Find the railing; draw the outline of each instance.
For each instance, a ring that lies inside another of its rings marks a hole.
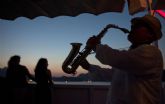
[[[110,83],[104,82],[92,82],[88,81],[90,82],[83,82],[79,83],[73,82],[56,82],[52,88],[51,90],[52,94],[52,104],[105,104],[106,100],[106,96],[110,85]],[[15,89],[14,95],[14,99],[17,104],[21,104],[19,103],[26,104],[35,104],[35,97],[34,90],[35,92],[34,86],[35,88],[35,84],[30,84],[29,87],[20,89]],[[3,99],[4,102],[6,101],[11,99],[7,99],[4,97],[6,96],[1,96],[2,100],[1,99],[1,103]],[[163,94],[165,94],[165,88],[163,90]],[[0,94],[2,95],[3,94],[5,95],[5,92],[4,92]],[[162,99],[163,100],[165,100],[164,96]],[[164,85],[163,83],[163,87],[165,87],[165,83]],[[3,103],[5,104],[7,103]],[[164,102],[163,104],[165,104]]]
[[[93,82],[89,81],[85,82],[69,82],[65,81],[67,82],[55,82],[51,89],[52,95],[52,104],[104,104],[106,100],[106,96],[110,83],[105,82]],[[14,102],[17,104],[35,104],[35,84],[30,84],[28,87],[24,88],[15,88],[13,95]],[[4,87],[2,89],[2,85],[1,88],[0,95],[2,95],[0,101],[1,102],[6,102],[10,100],[12,100],[11,99],[7,97],[7,91],[9,90]],[[8,103],[3,103],[6,104]]]
[[[54,87],[52,93],[53,91],[53,98],[52,102],[54,102],[54,104],[69,104],[67,103],[72,104],[105,104],[107,92],[109,87],[110,83],[89,82],[79,83],[71,83],[67,82],[67,83],[63,85],[64,84],[56,84]]]

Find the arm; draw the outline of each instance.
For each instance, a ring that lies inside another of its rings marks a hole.
[[[24,69],[25,67],[27,77],[32,80],[35,81],[35,77],[34,76],[30,74],[29,70],[24,66]]]
[[[101,68],[100,66],[96,65],[94,65],[90,64],[90,68],[87,70],[89,71],[91,76],[93,79],[93,80],[100,81],[111,81],[112,80],[113,72],[115,70],[108,68]]]
[[[52,76],[51,71],[49,69],[47,72],[48,76],[48,80],[51,85],[53,85]]]
[[[158,62],[160,62],[162,58],[161,59],[161,54],[155,47],[147,45],[146,46],[142,46],[133,50],[127,51],[120,51],[112,48],[106,45],[97,45],[96,52],[96,58],[102,63],[108,65],[110,65],[117,68],[121,70],[126,70],[124,71],[132,72],[137,74],[141,74],[143,70],[143,73],[149,73],[155,70],[151,70],[156,66]]]
[[[100,66],[96,65],[89,64],[89,63],[86,59],[82,61],[80,65],[82,68],[88,71],[90,76],[92,80],[97,81],[111,81],[113,73],[113,69],[107,68],[101,68]]]

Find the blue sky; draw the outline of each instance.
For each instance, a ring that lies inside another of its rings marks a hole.
[[[55,17],[57,18],[38,17],[32,20],[22,17],[18,18],[13,21],[4,20],[0,19],[0,68],[7,66],[7,62],[10,57],[11,56],[16,54],[21,56],[21,64],[26,65],[29,69],[32,74],[34,69],[34,68],[39,58],[43,57],[48,59],[49,64],[49,68],[55,76],[66,75],[66,74],[62,72],[61,66],[63,62],[68,55],[71,49],[70,43],[74,42],[78,42],[83,43],[81,50],[83,49],[88,38],[93,35],[97,35],[107,24],[115,24],[121,27],[125,28],[130,29],[130,22],[131,18],[138,16],[142,16],[148,12],[141,12],[131,16],[128,12],[126,7],[122,13],[111,13],[113,12],[101,14],[97,16],[95,15],[85,13],[75,17],[63,16]],[[119,30],[115,29],[110,29],[102,39],[102,43],[110,45],[113,48],[119,49],[122,48],[128,48],[130,44],[127,40],[127,36]],[[159,42],[159,47],[163,53],[163,57],[165,57],[165,47],[163,44],[165,41],[165,36]],[[95,59],[94,55],[89,55],[88,59],[90,63],[102,65]],[[162,32],[165,34],[165,19],[164,19],[158,15],[156,15],[160,20],[163,26]],[[77,71],[80,73],[86,73],[83,69],[79,68]]]

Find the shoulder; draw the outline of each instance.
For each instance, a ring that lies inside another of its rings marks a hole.
[[[51,73],[51,70],[49,69],[46,70],[48,71],[46,72]]]
[[[154,49],[158,49],[156,46],[152,45],[145,44],[138,47],[139,48],[145,48]]]
[[[25,68],[27,67],[23,65],[19,65],[19,67],[24,68]]]
[[[151,45],[143,45],[141,46],[140,46],[137,48],[130,51],[132,53],[138,56],[146,57],[150,57],[150,58],[162,60],[162,54],[160,50],[160,49],[155,46]]]
[[[134,50],[139,50],[140,52],[140,50],[144,52],[155,53],[161,53],[160,49],[157,47],[153,45],[142,45],[140,46]]]
[[[26,71],[28,71],[28,68],[27,67],[23,65],[19,65],[20,69]]]

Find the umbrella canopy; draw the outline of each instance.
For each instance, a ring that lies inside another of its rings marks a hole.
[[[26,17],[30,19],[32,19],[39,16],[44,16],[52,18],[54,17],[61,16],[76,16],[83,13],[90,13],[96,15],[103,13],[110,12],[122,12],[124,7],[125,1],[127,1],[128,2],[129,12],[132,15],[138,12],[145,10],[147,6],[146,0],[1,0],[0,3],[0,19],[14,20],[15,19],[18,17]],[[154,9],[165,9],[165,0],[147,0],[149,1],[153,1],[153,5],[152,5]]]
[[[32,19],[39,16],[44,16],[52,18],[54,17],[61,16],[76,16],[82,13],[90,13],[96,15],[107,12],[122,12],[124,6],[125,0],[2,0],[0,4],[1,9],[0,10],[0,18],[3,19],[13,20],[14,19],[21,16],[26,17]]]

